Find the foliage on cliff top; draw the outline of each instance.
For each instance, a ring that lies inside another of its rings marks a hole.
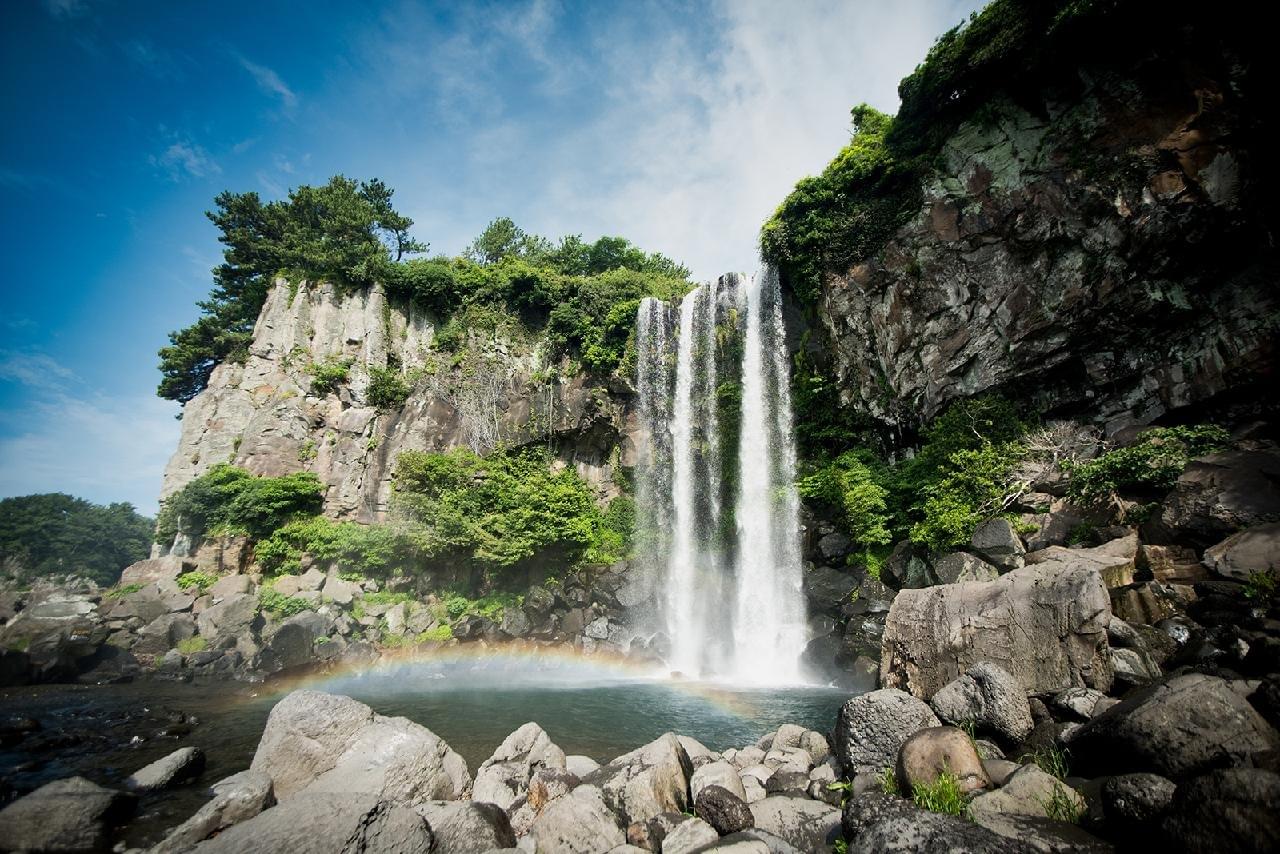
[[[255,538],[266,537],[292,519],[317,513],[321,506],[324,488],[314,473],[298,472],[276,477],[256,477],[246,470],[227,464],[220,463],[163,501],[155,528],[155,541],[163,544],[171,542],[179,530],[196,538],[215,528],[246,532]]]
[[[997,0],[939,38],[921,64],[899,84],[900,110],[893,119],[864,104],[853,108],[853,138],[819,176],[802,179],[761,230],[761,250],[765,259],[779,266],[788,285],[802,301],[815,302],[820,292],[822,274],[845,271],[852,264],[877,254],[892,234],[919,211],[922,185],[944,143],[955,129],[998,91],[1025,90],[1040,84],[1045,76],[1076,66],[1097,49],[1099,26],[1105,30],[1118,19],[1129,21],[1138,17],[1116,0]]]
[[[213,368],[224,361],[245,359],[255,323],[276,275],[293,281],[328,282],[348,292],[383,281],[391,295],[414,301],[445,318],[467,304],[500,305],[546,327],[556,354],[580,355],[587,367],[607,373],[617,365],[627,336],[621,332],[617,307],[646,295],[667,297],[688,290],[688,269],[657,253],[645,253],[621,237],[603,237],[591,244],[572,234],[556,243],[521,231],[510,219],[495,219],[460,258],[404,258],[427,251],[427,246],[408,235],[413,222],[392,207],[393,191],[379,180],[357,181],[338,175],[321,187],[303,185],[289,192],[287,199],[264,202],[256,192],[218,194],[208,217],[219,228],[224,260],[214,271],[214,287],[196,323],[170,334],[170,345],[161,349],[159,396],[185,403],[207,386]]]
[[[0,564],[15,572],[21,580],[53,575],[76,575],[90,578],[101,586],[116,583],[124,567],[148,556],[153,521],[137,513],[129,503],[98,505],[60,492],[0,499]]]

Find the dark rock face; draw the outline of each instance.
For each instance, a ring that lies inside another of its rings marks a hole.
[[[96,851],[109,849],[109,836],[113,822],[127,815],[133,809],[133,797],[101,787],[83,778],[74,777],[47,784],[4,808],[0,813],[0,844],[7,850],[24,851]]]
[[[1274,851],[1280,836],[1280,775],[1263,770],[1240,768],[1214,771],[1178,787],[1165,822],[1166,833],[1171,843],[1182,850],[1215,854],[1262,854]]]
[[[754,817],[749,807],[743,799],[718,784],[705,787],[699,794],[695,802],[695,811],[698,816],[709,824],[722,836],[737,832],[754,826]]]
[[[1193,461],[1179,478],[1173,490],[1163,503],[1161,521],[1166,529],[1175,530],[1179,536],[1201,547],[1210,546],[1239,529],[1268,522],[1280,522],[1280,450],[1233,450],[1216,453]]]
[[[1012,854],[1025,849],[980,826],[956,817],[926,811],[901,798],[874,792],[869,792],[850,800],[843,808],[841,826],[850,852],[939,852],[949,854]]]
[[[1173,799],[1176,786],[1172,781],[1158,775],[1146,773],[1135,773],[1108,778],[1102,785],[1103,806],[1108,820],[1120,823],[1135,824],[1149,821],[1165,813]]]
[[[941,149],[940,166],[925,186],[921,212],[876,255],[825,281],[818,313],[833,348],[836,376],[845,399],[887,424],[913,427],[936,416],[952,400],[999,388],[1036,401],[1050,414],[1083,415],[1113,430],[1152,419],[1244,385],[1263,390],[1275,363],[1280,301],[1275,290],[1265,154],[1247,147],[1268,145],[1265,137],[1250,133],[1261,105],[1241,102],[1230,53],[1214,42],[1189,40],[1149,46],[1142,59],[1111,57],[1117,68],[1082,69],[1064,91],[1043,90],[1041,103],[990,98],[980,117],[961,125]]]

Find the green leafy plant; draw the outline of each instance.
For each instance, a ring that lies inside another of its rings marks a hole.
[[[1047,819],[1074,824],[1078,824],[1083,817],[1085,809],[1075,797],[1067,786],[1061,783],[1055,783],[1051,795],[1042,803]]]
[[[892,766],[883,767],[877,776],[877,781],[881,790],[884,794],[897,796],[901,795],[896,773]]]
[[[872,467],[877,464],[867,451],[850,451],[841,455],[831,462],[799,480],[797,486],[800,495],[838,510],[853,542],[866,547],[883,546],[891,542],[891,535],[888,527],[891,520],[887,505],[888,490],[880,483],[885,478]]]
[[[175,648],[183,655],[191,655],[205,650],[208,645],[207,639],[199,635],[194,635],[179,641]]]
[[[281,618],[287,618],[312,609],[312,605],[305,599],[295,596],[287,596],[267,586],[260,588],[259,597],[259,605],[261,610]]]
[[[347,382],[352,361],[348,359],[330,359],[322,362],[314,362],[309,365],[307,370],[311,377],[311,390],[314,394],[323,395],[336,391],[341,384]]]
[[[192,592],[197,596],[203,596],[207,591],[218,579],[217,575],[200,571],[189,571],[178,576],[176,582],[180,589]]]
[[[291,518],[318,512],[322,503],[323,486],[313,472],[300,472],[277,477],[256,477],[245,470],[220,463],[163,501],[156,525],[156,542],[170,542],[180,529],[192,537],[200,537],[214,527],[246,532],[255,537],[267,536]]]
[[[446,624],[442,624],[420,633],[416,636],[417,643],[440,643],[445,642],[453,638],[452,628]]]
[[[368,402],[379,409],[390,410],[402,408],[412,391],[396,367],[375,367],[369,369],[370,380],[367,392]]]
[[[1215,425],[1199,425],[1149,429],[1143,433],[1134,444],[1109,451],[1093,460],[1070,467],[1070,489],[1072,498],[1082,502],[1096,501],[1113,492],[1148,495],[1164,493],[1171,488],[1192,459],[1228,445],[1230,438],[1229,432]]]
[[[119,599],[137,592],[147,586],[142,583],[132,583],[113,588],[105,592],[104,597],[112,599]]]
[[[944,772],[931,784],[918,783],[913,785],[913,800],[917,806],[935,812],[962,817],[968,817],[968,804],[958,778],[950,772]]]
[[[1250,573],[1243,587],[1243,596],[1252,599],[1264,599],[1269,598],[1275,594],[1277,587],[1277,576],[1275,571],[1269,569]]]

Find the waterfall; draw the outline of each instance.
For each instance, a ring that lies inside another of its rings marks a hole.
[[[636,475],[640,563],[654,576],[671,669],[693,677],[733,676],[734,680],[771,683],[796,681],[805,637],[793,440],[788,365],[777,276],[768,270],[752,279],[731,275],[693,289],[675,309],[652,298],[641,301],[637,321],[637,382],[641,428]],[[737,418],[723,422],[719,411],[721,383],[740,385],[741,407]],[[722,477],[726,461],[721,447],[728,438],[738,442],[733,490]],[[737,523],[726,531],[729,512]]]

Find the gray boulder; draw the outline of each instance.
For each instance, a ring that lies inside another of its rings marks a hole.
[[[1202,563],[1218,575],[1246,582],[1255,573],[1280,573],[1280,522],[1257,525],[1238,532],[1206,550]]]
[[[975,819],[975,823],[1004,838],[1014,845],[1017,851],[1040,854],[1111,854],[1116,849],[1074,824],[1042,817],[1007,813],[985,813]]]
[[[1180,476],[1174,488],[1163,502],[1160,520],[1164,528],[1175,533],[1177,537],[1205,548],[1240,529],[1263,523],[1280,521],[1280,451],[1269,449],[1248,451],[1223,451],[1192,461]]]
[[[800,797],[771,796],[750,805],[755,827],[780,838],[799,851],[829,850],[840,835],[840,810],[822,802]]]
[[[204,609],[196,617],[199,634],[207,638],[212,649],[224,649],[236,647],[239,641],[251,638],[252,630],[261,624],[257,599],[251,595],[246,593],[232,595],[218,603]]]
[[[1056,694],[1052,699],[1052,705],[1059,713],[1081,721],[1087,721],[1119,702],[1099,691],[1087,688],[1074,688]]]
[[[1177,788],[1164,823],[1166,836],[1187,851],[1209,854],[1264,854],[1275,851],[1280,835],[1280,775],[1260,769],[1240,768],[1212,771]]]
[[[669,831],[663,838],[661,844],[662,854],[689,854],[719,841],[719,834],[711,825],[699,818],[687,818]]]
[[[847,600],[851,593],[859,587],[859,580],[854,574],[830,567],[820,566],[805,572],[803,580],[803,591],[810,602],[818,611],[834,609]]]
[[[599,763],[589,757],[582,755],[567,755],[565,761],[565,769],[569,772],[580,778],[584,778],[596,770],[600,767]]]
[[[193,747],[185,747],[177,750],[137,771],[125,780],[125,785],[131,790],[145,792],[157,791],[194,780],[203,771],[205,764],[205,755],[200,749]]]
[[[1106,690],[1113,680],[1105,630],[1111,615],[1108,591],[1097,573],[1081,567],[1067,567],[1051,572],[1034,565],[1003,574],[998,581],[900,591],[889,611],[883,636],[880,680],[883,687],[904,689],[919,697],[932,697],[938,690],[981,661],[993,662],[1009,673],[1030,693],[1055,693],[1075,686]]]
[[[843,534],[836,532],[824,536],[819,539],[817,546],[820,553],[824,559],[831,561],[846,557],[852,546],[852,542],[849,537]]]
[[[84,852],[108,850],[112,826],[132,811],[135,802],[133,797],[101,787],[81,777],[74,777],[49,783],[22,797],[0,810],[0,844],[8,851],[51,851]]]
[[[754,826],[754,815],[743,797],[735,794],[728,788],[717,785],[709,785],[699,791],[695,799],[695,813],[714,828],[722,836],[737,832]]]
[[[508,811],[516,800],[526,795],[530,781],[536,771],[545,768],[563,770],[567,764],[565,754],[536,723],[528,722],[510,734],[477,771],[472,796],[473,800],[493,803]]]
[[[1217,767],[1248,764],[1255,754],[1280,748],[1280,736],[1227,681],[1199,673],[1180,676],[1131,692],[1122,702],[1085,724],[1070,739],[1070,751],[1080,771],[1092,775],[1152,771],[1176,780]]]
[[[848,777],[858,773],[879,773],[883,768],[893,766],[903,743],[917,730],[941,725],[939,721],[927,704],[895,688],[886,688],[855,697],[846,702],[839,711],[834,734],[836,755]]]
[[[979,662],[971,667],[962,675],[939,690],[930,701],[930,705],[941,720],[957,725],[972,723],[983,729],[990,730],[1013,742],[1023,741],[1034,726],[1025,690],[1014,677],[1002,668],[990,662]]]
[[[188,850],[214,834],[242,821],[252,818],[275,802],[270,778],[264,774],[250,770],[238,773],[214,784],[211,788],[212,799],[184,823],[169,831],[164,840],[152,848],[149,854],[173,854]]]
[[[942,556],[932,561],[933,571],[940,584],[952,584],[971,581],[990,581],[998,578],[999,570],[991,564],[973,555],[962,552],[954,552]]]
[[[860,854],[912,854],[919,851],[934,854],[1023,854],[1025,849],[982,827],[957,817],[923,810],[906,799],[877,792],[867,792],[849,800],[844,806],[841,821],[844,837],[848,842],[848,852]]]
[[[540,854],[594,854],[626,843],[626,837],[617,818],[608,806],[599,788],[584,784],[548,805],[533,824],[530,835],[534,843],[534,851]]]
[[[979,796],[970,803],[970,811],[976,822],[981,823],[984,816],[993,815],[1017,815],[1039,817],[1046,817],[1050,804],[1056,801],[1067,805],[1078,814],[1083,814],[1086,802],[1073,788],[1032,764],[1027,764],[1009,776],[1001,788]]]
[[[677,737],[670,732],[650,743],[615,759],[592,774],[583,781],[597,786],[609,807],[620,816],[625,824],[645,821],[663,812],[683,812],[690,807],[689,781],[693,771],[692,764]]]
[[[1176,787],[1172,781],[1158,775],[1146,773],[1136,773],[1109,777],[1103,783],[1101,790],[1103,810],[1108,821],[1124,824],[1138,824],[1152,820],[1164,814],[1172,801]]]
[[[304,792],[265,810],[255,817],[234,825],[196,846],[198,854],[239,854],[250,851],[260,854],[399,854],[431,851],[433,837],[427,821],[412,809],[382,800],[376,795],[360,793]]]
[[[723,787],[739,798],[745,798],[745,793],[737,771],[730,763],[721,760],[702,765],[693,771],[690,781],[690,793],[692,801],[696,803],[699,794],[703,789],[714,785]]]
[[[997,517],[986,521],[977,528],[971,538],[971,546],[989,562],[1006,571],[1023,567],[1023,556],[1026,552],[1023,542],[1007,519]]]
[[[431,854],[479,854],[496,849],[510,848],[516,846],[516,838],[506,812],[495,804],[470,801],[429,801],[416,806],[415,810],[428,821],[434,840]]]
[[[270,776],[277,796],[282,802],[299,792],[377,794],[383,799],[413,804],[428,800],[450,800],[460,798],[472,784],[464,760],[429,730],[404,718],[389,718],[374,714],[369,707],[350,698],[302,689],[287,695],[271,712],[250,768]]]

